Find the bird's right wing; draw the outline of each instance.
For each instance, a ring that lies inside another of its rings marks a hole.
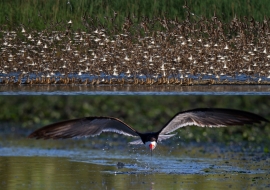
[[[48,125],[37,130],[32,133],[27,137],[31,138],[35,138],[39,139],[42,138],[47,139],[51,138],[53,139],[66,138],[94,136],[101,134],[103,132],[113,132],[129,136],[139,136],[137,132],[129,126],[120,120],[116,118],[108,117],[87,117],[83,118],[64,121]]]
[[[158,137],[158,141],[162,141],[170,138],[176,135],[177,134],[171,134],[167,135],[159,135]]]
[[[182,127],[194,125],[194,126],[205,127],[224,127],[228,125],[240,125],[258,123],[264,121],[268,122],[268,120],[256,114],[244,111],[231,109],[213,108],[200,108],[191,110],[181,112],[177,114],[160,130],[160,135],[165,135],[170,133]]]

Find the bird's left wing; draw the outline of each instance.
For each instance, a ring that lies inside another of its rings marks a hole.
[[[168,134],[182,127],[194,125],[194,126],[205,127],[224,127],[230,125],[240,125],[258,123],[264,121],[268,122],[268,120],[256,114],[244,111],[231,109],[213,108],[199,108],[197,109],[190,110],[182,112],[181,112],[177,114],[160,130],[160,135]]]
[[[47,139],[51,138],[53,139],[66,138],[94,136],[101,134],[103,132],[113,132],[129,136],[139,136],[137,132],[132,128],[120,120],[116,118],[110,117],[87,117],[83,118],[64,121],[48,125],[41,128],[35,131],[28,136],[30,138],[35,138],[39,139],[42,138]]]

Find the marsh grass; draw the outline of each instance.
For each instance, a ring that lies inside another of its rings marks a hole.
[[[180,20],[184,19],[187,13],[182,6],[186,4],[184,0],[114,0],[116,1],[105,0],[101,1],[97,0],[27,0],[15,0],[11,1],[3,0],[0,3],[0,25],[17,25],[22,24],[31,29],[43,29],[47,27],[52,23],[71,20],[76,23],[75,28],[84,28],[80,21],[82,17],[86,15],[95,20],[97,17],[98,21],[92,23],[97,24],[101,23],[105,24],[108,28],[111,24],[120,26],[123,24],[125,17],[132,14],[137,15],[138,21],[144,17],[152,18],[163,15],[170,19],[176,18]],[[265,17],[269,17],[270,13],[268,10],[270,9],[270,4],[268,0],[262,0],[258,1],[254,0],[226,0],[222,1],[208,0],[203,1],[199,0],[195,0],[187,2],[192,13],[200,17],[212,18],[214,11],[221,21],[227,22],[234,17],[242,18],[245,16],[251,16],[258,21],[262,21]],[[114,23],[106,22],[106,18],[112,17],[114,15],[114,11],[118,13],[117,18]]]

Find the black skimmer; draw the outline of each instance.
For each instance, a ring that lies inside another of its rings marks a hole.
[[[28,136],[29,138],[44,139],[61,139],[77,137],[94,136],[99,135],[103,132],[113,132],[129,136],[140,137],[140,139],[129,143],[132,144],[145,144],[150,150],[152,156],[152,150],[157,146],[157,142],[167,139],[175,135],[171,133],[180,128],[185,126],[214,127],[223,127],[233,125],[239,125],[252,124],[264,122],[269,122],[268,120],[256,114],[244,111],[231,109],[211,108],[197,108],[199,109],[194,109],[177,113],[174,117],[167,122],[160,130],[156,132],[140,133],[119,119],[111,117],[90,117],[68,120],[48,125],[41,128],[35,131]]]

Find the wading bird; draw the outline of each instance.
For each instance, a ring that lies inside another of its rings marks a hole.
[[[160,130],[156,132],[140,133],[119,119],[111,117],[88,117],[69,120],[51,124],[43,127],[35,131],[28,136],[29,138],[44,139],[60,139],[77,137],[94,136],[99,135],[103,132],[113,132],[129,136],[140,137],[140,139],[129,143],[132,144],[143,144],[150,149],[152,155],[153,149],[157,146],[157,142],[167,139],[175,135],[170,133],[182,127],[195,125],[201,127],[223,127],[233,125],[239,125],[252,124],[264,122],[269,122],[268,120],[256,114],[244,111],[231,109],[211,108],[197,108],[199,109],[194,109],[177,113],[174,117],[165,124]]]

